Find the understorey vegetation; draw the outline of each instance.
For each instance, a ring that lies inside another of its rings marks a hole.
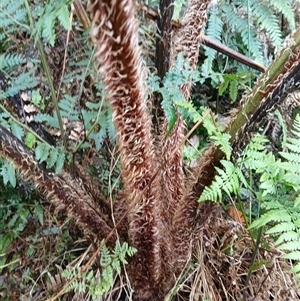
[[[297,17],[300,1],[255,0],[215,1],[204,0],[92,1],[67,0],[59,1],[2,0],[0,7],[0,300],[138,300],[142,301],[205,300],[299,300],[300,252],[300,93],[300,29]]]

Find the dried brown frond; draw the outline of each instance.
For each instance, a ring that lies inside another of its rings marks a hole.
[[[48,170],[41,164],[36,161],[33,153],[30,149],[8,131],[4,127],[0,126],[0,155],[8,160],[12,160],[15,165],[19,170],[23,178],[28,181],[34,183],[35,187],[42,193],[49,202],[55,204],[57,208],[66,210],[70,216],[75,217],[84,229],[88,230],[97,237],[101,238],[108,236],[112,230],[108,217],[103,214],[93,200],[83,188],[82,185],[65,172],[63,172],[59,175],[55,175],[52,171]],[[111,242],[115,241],[116,238],[114,234]]]
[[[293,267],[287,262],[281,258],[283,254],[276,249],[273,242],[265,238],[263,238],[269,246],[268,250],[260,246],[257,256],[255,267],[251,266],[251,259],[255,248],[255,244],[249,232],[245,229],[243,225],[230,219],[223,212],[221,208],[215,211],[214,217],[204,228],[202,234],[202,252],[204,267],[206,275],[205,279],[213,279],[211,285],[214,291],[219,293],[219,297],[215,300],[259,300],[263,301],[272,300],[297,300],[300,295],[300,291],[292,274],[287,272]],[[252,272],[249,283],[246,287],[246,279],[250,269]]]

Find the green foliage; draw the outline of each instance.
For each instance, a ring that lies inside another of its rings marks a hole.
[[[68,9],[69,5],[72,1],[68,0],[60,1],[56,0],[54,1],[49,1],[42,5],[36,4],[32,10],[32,14],[37,21],[33,33],[37,38],[42,37],[53,46],[56,38],[55,31],[55,26],[58,21],[61,26],[67,30],[71,29]],[[30,22],[28,16],[28,11],[26,7],[27,1],[20,0],[11,2],[12,1],[2,0],[0,8],[0,17],[2,30],[0,32],[0,40],[5,41],[11,34],[15,34],[16,27],[22,32],[32,33],[30,29]]]
[[[194,71],[190,69],[189,62],[185,60],[182,53],[180,53],[177,58],[175,65],[172,69],[167,72],[163,80],[163,86],[159,88],[159,78],[155,76],[150,76],[149,82],[152,88],[152,92],[160,92],[163,98],[161,105],[164,111],[166,117],[168,121],[168,128],[167,135],[170,133],[177,119],[177,110],[174,104],[179,103],[184,101],[184,97],[180,89],[184,84],[190,83],[194,83],[200,80],[198,71]]]
[[[175,0],[174,3],[174,10],[172,19],[176,21],[178,21],[180,16],[180,12],[184,3],[187,1],[184,0]]]
[[[50,146],[49,144],[40,142],[42,143],[38,143],[37,147],[35,149],[35,156],[39,163],[46,162],[46,168],[51,169],[54,165],[55,167],[55,173],[59,174],[62,170],[63,166],[64,166],[65,154],[62,150],[57,147]]]
[[[94,301],[95,300],[109,291],[112,287],[114,283],[115,274],[121,274],[121,264],[127,264],[126,257],[129,256],[133,256],[137,251],[135,248],[131,247],[125,242],[121,245],[119,241],[117,241],[114,250],[110,251],[104,244],[101,250],[101,255],[100,264],[102,269],[101,274],[95,274],[93,270],[86,272],[81,273],[80,268],[67,269],[63,271],[62,276],[68,280],[72,279],[76,276],[76,280],[72,282],[68,289],[83,293],[88,293]]]
[[[272,0],[263,1],[257,0],[242,0],[238,1],[221,1],[214,5],[210,6],[206,30],[204,34],[226,45],[232,49],[243,54],[257,62],[268,67],[274,56],[274,49],[277,50],[282,47],[283,40],[287,34],[295,29],[295,19],[297,15],[297,6],[290,1]],[[218,88],[220,97],[227,90],[232,102],[237,99],[237,92],[246,88],[250,85],[254,74],[258,73],[250,71],[245,72],[246,67],[238,62],[229,59],[215,50],[205,46],[204,47],[205,60],[201,66],[201,81],[209,80],[212,86]],[[287,22],[287,29],[286,33],[281,30],[281,25],[282,16]]]
[[[1,191],[0,196],[0,254],[2,254],[0,258],[0,273],[2,273],[3,267],[10,259],[7,254],[8,254],[16,239],[20,237],[25,228],[31,220],[38,220],[42,226],[44,221],[43,214],[43,209],[34,198],[31,198],[30,191],[27,190],[28,194],[24,195],[19,186],[17,189],[15,173],[13,166],[6,162],[1,160],[0,163],[1,168],[0,179],[0,187]],[[23,255],[20,254],[14,258],[15,259]],[[13,268],[14,264],[10,267]]]
[[[9,182],[12,187],[16,187],[16,180],[15,169],[12,163],[5,161],[2,165],[0,175],[2,176],[4,185],[7,185]]]
[[[210,37],[219,42],[221,42],[221,37],[223,29],[224,21],[222,20],[222,16],[219,7],[215,6],[212,6],[209,12],[209,16],[207,21],[207,25],[206,34]],[[204,46],[205,51],[206,61],[207,62],[203,63],[211,66],[213,61],[216,57],[217,53],[217,51],[211,48]]]
[[[253,187],[250,186],[244,175],[252,173],[259,176],[259,186],[255,193],[256,197],[261,203],[262,213],[259,218],[252,222],[249,228],[256,229],[268,225],[270,226],[266,232],[276,238],[276,243],[278,247],[286,252],[285,258],[295,260],[296,263],[292,271],[296,273],[298,278],[300,277],[300,225],[299,221],[300,211],[300,115],[297,115],[294,122],[292,133],[295,137],[287,137],[284,146],[288,151],[279,153],[281,158],[277,158],[271,153],[267,152],[265,145],[266,139],[258,135],[253,139],[237,161],[235,165],[229,161],[222,160],[223,169],[216,168],[218,174],[211,186],[205,188],[200,198],[200,201],[209,200],[213,201],[222,200],[222,195],[223,191],[229,195],[233,193],[237,195],[241,184],[253,191]]]
[[[37,6],[33,14],[39,20],[36,22],[35,29],[33,33],[38,39],[41,36],[46,39],[46,41],[50,43],[51,46],[53,46],[56,38],[55,30],[55,26],[58,20],[59,23],[64,29],[69,30],[71,29],[71,25],[70,21],[68,8],[71,1],[67,0],[61,1],[56,0],[47,2],[44,6]]]
[[[7,54],[1,54],[0,57],[0,70],[12,69],[13,67],[25,64],[26,63],[26,59],[23,55],[15,53],[9,53]]]
[[[60,120],[62,120],[66,131],[65,136],[67,143],[58,140],[56,146],[48,144],[45,140],[27,127],[27,123],[18,122],[14,115],[8,112],[4,106],[0,104],[0,122],[18,138],[23,141],[26,145],[34,150],[37,159],[40,163],[45,162],[47,168],[53,168],[57,174],[63,169],[65,158],[71,158],[73,153],[86,148],[94,147],[99,151],[107,135],[113,143],[116,135],[112,119],[112,112],[110,106],[104,101],[102,84],[95,84],[94,90],[99,93],[102,101],[95,103],[91,100],[83,104],[79,103],[78,95],[70,95],[61,90],[62,99],[59,100],[58,107],[59,112],[49,113],[49,107],[53,105],[42,97],[40,91],[35,88],[38,84],[37,75],[40,64],[39,60],[26,58],[21,54],[9,53],[0,55],[0,68],[8,79],[8,85],[4,92],[0,88],[0,100],[6,100],[24,92],[31,97],[26,102],[37,109],[33,120],[43,129],[61,137],[61,128]],[[0,13],[7,22],[2,23],[4,32],[9,35],[12,31],[27,32],[36,41],[42,37],[53,46],[56,39],[55,28],[58,23],[68,31],[71,27],[68,9],[71,1],[49,1],[43,4],[35,4],[32,10],[28,11],[27,0],[15,2],[11,5],[8,0],[1,3]],[[87,45],[79,56],[69,60],[69,64],[73,67],[71,72],[64,74],[63,83],[67,85],[75,80],[81,82],[81,90],[87,76],[98,76],[92,73],[91,60],[93,53]],[[22,73],[18,75],[14,72],[17,67],[22,68]],[[27,71],[24,64],[30,63],[34,66]],[[19,109],[20,118],[24,118],[22,114],[23,109]],[[33,25],[35,30],[30,30]],[[22,14],[17,13],[22,10]],[[83,38],[88,39],[88,35]],[[6,172],[6,177],[10,174]]]
[[[202,114],[196,110],[192,103],[184,100],[180,101],[176,101],[175,103],[178,107],[179,112],[182,114],[183,118],[191,119],[194,124],[200,121],[203,122],[203,125],[206,130],[210,140],[214,142],[225,154],[227,159],[230,159],[232,149],[230,143],[229,144],[230,135],[225,133],[221,133],[226,129],[216,121],[216,116],[208,109],[201,107]]]
[[[0,11],[1,28],[0,29],[0,42],[4,42],[10,34],[15,34],[16,25],[20,31],[23,32],[28,30],[28,23],[27,14],[26,10],[24,6],[24,1],[20,0],[17,1],[1,0]]]
[[[23,73],[16,77],[11,79],[11,83],[9,87],[7,88],[5,92],[1,90],[0,91],[0,100],[2,100],[8,97],[12,97],[19,93],[19,92],[35,88],[37,85],[37,81],[35,77],[33,75],[35,71],[34,69],[31,70]]]
[[[215,201],[222,198],[222,193],[224,190],[228,196],[232,193],[237,193],[240,183],[239,181],[237,169],[232,162],[224,160],[219,161],[223,165],[223,169],[216,167],[215,168],[218,173],[214,181],[210,187],[205,187],[205,188],[201,196],[199,201],[210,200]]]
[[[244,90],[247,88],[249,81],[253,76],[254,75],[250,72],[246,71],[241,71],[234,74],[230,73],[231,74],[227,73],[223,74],[222,80],[220,86],[219,84],[218,92],[219,96],[222,96],[227,89],[229,88],[229,96],[232,102],[235,102],[237,99],[239,89],[240,90]]]

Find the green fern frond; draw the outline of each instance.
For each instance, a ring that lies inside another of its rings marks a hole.
[[[51,169],[54,165],[55,167],[55,173],[58,174],[62,171],[64,165],[65,159],[65,154],[62,150],[57,147],[54,147],[49,145],[45,143],[38,143],[37,147],[35,149],[35,156],[39,163],[46,162],[46,167]]]
[[[131,256],[138,251],[134,248],[129,246],[126,242],[121,245],[119,241],[117,241],[115,247],[111,252],[104,244],[101,250],[101,254],[100,263],[102,269],[101,276],[99,273],[95,274],[93,270],[87,272],[81,273],[79,268],[75,267],[71,269],[67,269],[63,271],[62,276],[68,280],[72,279],[76,277],[75,281],[69,286],[68,290],[73,290],[77,292],[88,293],[94,301],[110,290],[114,283],[115,273],[120,274],[121,272],[121,264],[126,264],[127,262],[125,258],[127,256]]]
[[[270,10],[270,7],[258,2],[253,2],[253,5],[251,6],[252,12],[255,16],[257,19],[257,21],[262,29],[266,31],[270,36],[270,38],[273,43],[277,49],[282,46],[282,35],[279,24],[278,16],[275,15],[273,11]]]
[[[284,146],[288,149],[288,152],[280,152],[280,154],[285,160],[284,162],[280,162],[280,167],[286,171],[284,178],[289,184],[293,186],[293,189],[300,190],[300,115],[297,115],[293,123],[293,127],[292,132],[296,138],[292,137],[288,137]]]
[[[215,142],[215,145],[219,147],[221,151],[223,151],[225,155],[227,160],[229,160],[231,156],[232,150],[232,148],[230,142],[231,137],[230,135],[225,133],[223,134],[219,131],[209,137]]]
[[[64,29],[69,30],[71,29],[71,25],[68,10],[68,6],[69,0],[59,1],[51,1],[46,3],[44,7],[39,9],[40,13],[39,19],[36,23],[34,33],[37,39],[40,35],[43,37],[49,42],[52,47],[55,41],[56,36],[55,31],[55,25],[57,21],[62,25]]]
[[[168,130],[166,136],[170,133],[174,126],[178,116],[176,107],[173,104],[178,103],[184,101],[185,97],[181,91],[181,87],[186,84],[199,80],[199,76],[198,72],[191,70],[188,61],[183,58],[183,53],[179,53],[175,65],[172,69],[167,72],[163,80],[163,87],[159,88],[159,85],[157,85],[157,78],[152,77],[152,81],[157,88],[157,92],[160,92],[163,98],[161,105],[164,111],[166,118],[168,122]]]
[[[27,72],[24,72],[17,77],[12,79],[12,81],[11,85],[7,88],[5,92],[0,90],[0,99],[5,99],[9,97],[11,97],[17,94],[21,91],[29,90],[35,88],[37,85],[37,81],[34,75],[35,70],[33,69]]]
[[[290,271],[290,272],[295,273],[297,273],[295,274],[299,277],[297,277],[299,280],[300,268],[300,262],[296,264],[295,264],[291,270]]]
[[[217,41],[221,41],[221,35],[223,30],[223,26],[224,22],[221,18],[220,9],[216,6],[214,6],[210,9],[209,14],[208,20],[207,22],[206,35],[212,38]],[[211,48],[207,47],[205,47],[205,54],[208,60],[212,62],[216,55],[217,51]]]
[[[279,12],[283,14],[290,26],[291,30],[294,30],[295,28],[295,13],[291,2],[287,1],[277,0],[268,0],[269,5],[275,7],[278,11]]]
[[[6,186],[9,182],[12,186],[12,187],[16,187],[16,179],[15,168],[13,164],[11,162],[5,161],[6,162],[2,163],[0,170],[0,175],[2,176],[3,182]]]
[[[254,31],[253,27],[248,28],[248,23],[247,18],[235,12],[230,5],[227,8],[227,14],[228,16],[225,21],[232,30],[240,34],[241,39],[245,49],[247,49],[250,44],[250,48],[249,50],[251,55],[254,60],[262,64],[264,61],[261,42],[257,38],[256,32]],[[237,50],[241,48],[237,40],[232,42],[236,45],[231,45]]]
[[[293,251],[288,253],[284,255],[283,254],[283,258],[296,261],[300,261],[300,251],[296,250],[298,251]],[[298,280],[300,276],[298,273]]]
[[[282,222],[279,224],[277,224],[266,231],[266,234],[272,234],[280,232],[290,233],[288,234],[291,235],[283,240],[281,239],[283,238],[277,240],[277,244],[281,243],[282,241],[289,240],[293,240],[292,237],[297,233],[293,231],[294,229],[295,231],[296,227],[292,221],[287,221],[289,222]]]
[[[14,122],[12,122],[11,125],[11,130],[15,137],[16,137],[20,140],[22,140],[22,139],[24,135],[24,130],[18,123]]]
[[[253,222],[249,227],[249,229],[255,228],[259,228],[263,226],[264,226],[272,221],[279,222],[291,222],[291,217],[289,213],[284,207],[270,210],[264,214],[258,219]]]
[[[288,230],[287,230],[279,236],[275,241],[277,245],[278,245],[286,241],[298,240],[299,235],[296,231]],[[275,234],[279,233],[281,230],[281,225],[279,224],[268,230],[266,233]],[[285,226],[287,229],[293,227],[295,228],[294,224],[291,222],[289,222],[290,226],[289,225],[285,225]],[[274,228],[277,227],[274,231],[272,230],[270,230]]]
[[[292,251],[299,250],[300,242],[300,237],[298,237],[298,240],[292,240],[288,242],[282,244],[278,246],[278,249],[288,251]],[[285,231],[284,229],[280,231]],[[300,258],[299,256],[298,261]]]
[[[206,201],[209,200],[215,202],[222,199],[222,191],[226,192],[227,195],[230,195],[232,193],[237,193],[240,183],[236,170],[237,168],[231,161],[221,160],[220,162],[224,168],[224,170],[216,167],[216,170],[218,173],[215,178],[215,179],[210,187],[206,186],[198,202]]]
[[[59,129],[59,125],[57,117],[58,116],[54,113],[52,117],[51,115],[44,113],[40,113],[36,115],[35,116],[34,120],[39,123],[43,123],[44,122],[47,126],[52,127],[56,129]]]
[[[9,53],[7,54],[1,54],[0,57],[0,70],[12,69],[13,67],[21,65],[26,63],[26,59],[23,55],[16,53]]]

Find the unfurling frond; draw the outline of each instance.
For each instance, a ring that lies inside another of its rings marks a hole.
[[[164,227],[161,220],[160,202],[158,202],[158,185],[156,177],[157,170],[155,161],[151,131],[151,120],[147,110],[145,99],[145,93],[142,81],[143,77],[137,31],[137,24],[134,14],[134,5],[132,0],[107,1],[91,1],[90,10],[92,14],[92,26],[91,33],[96,49],[97,69],[101,73],[104,86],[113,111],[113,119],[115,124],[120,152],[120,159],[122,167],[122,175],[126,197],[125,201],[128,210],[129,234],[130,244],[139,250],[133,258],[132,269],[130,276],[137,293],[141,293],[146,296],[159,285],[162,261],[160,248]]]

